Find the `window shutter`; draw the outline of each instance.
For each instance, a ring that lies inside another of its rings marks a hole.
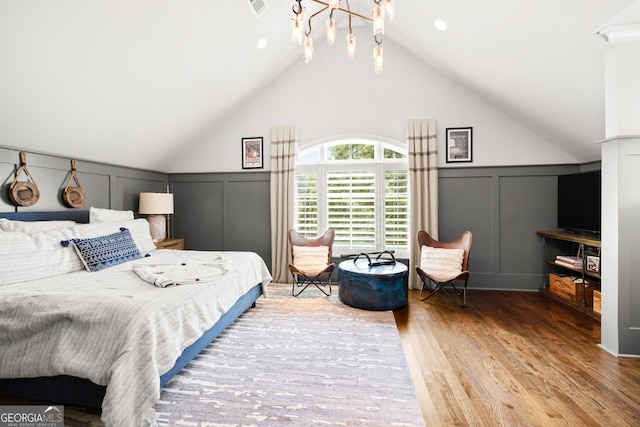
[[[296,172],[294,214],[294,227],[302,237],[316,237],[318,234],[318,182],[317,173],[311,172]]]
[[[335,236],[334,245],[357,250],[375,248],[375,173],[371,171],[328,171],[327,176],[327,219],[328,227],[335,230]]]
[[[385,231],[384,242],[384,249],[391,250],[399,250],[406,249],[409,245],[409,217],[408,202],[409,198],[408,191],[408,174],[406,170],[390,170],[385,172],[385,203],[384,210],[385,220],[384,227]]]

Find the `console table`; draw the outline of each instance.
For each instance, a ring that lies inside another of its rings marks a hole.
[[[543,239],[543,257],[545,265],[544,286],[540,291],[545,295],[565,304],[595,319],[600,321],[600,283],[601,279],[599,263],[596,272],[587,266],[587,256],[590,250],[596,250],[599,261],[601,243],[599,235],[592,235],[560,230],[544,230],[535,232]],[[565,284],[574,285],[571,276],[575,276],[579,281],[575,282],[574,292],[567,295],[562,290],[553,292],[551,280],[565,280]],[[559,255],[575,255],[581,254],[582,264],[573,266],[561,263],[555,258]]]

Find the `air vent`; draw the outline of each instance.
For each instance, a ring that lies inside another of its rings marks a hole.
[[[260,17],[268,8],[268,7],[265,0],[249,0],[249,2],[256,16],[256,17]]]

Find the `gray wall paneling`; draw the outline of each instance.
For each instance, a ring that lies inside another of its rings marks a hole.
[[[198,176],[171,176],[171,185],[174,196],[175,211],[173,217],[173,235],[185,238],[185,248],[195,250],[224,250],[223,229],[224,231],[223,199],[225,183],[223,179],[214,175]]]
[[[538,290],[543,284],[544,265],[541,239],[534,233],[539,230],[556,228],[557,199],[557,175],[577,172],[580,167],[573,165],[547,166],[478,168],[448,168],[439,170],[439,240],[453,240],[465,230],[473,231],[473,243],[469,265],[471,276],[468,286],[472,288],[512,290]]]
[[[143,191],[156,192],[164,191],[168,178],[166,174],[91,162],[87,162],[77,159],[77,172],[85,194],[85,204],[79,209],[88,210],[91,206],[103,208],[131,210],[137,213],[139,193]],[[35,153],[27,153],[27,167],[38,186],[40,193],[40,198],[36,204],[30,207],[16,207],[10,200],[8,194],[10,186],[20,165],[19,150],[0,147],[0,176],[1,181],[0,210],[4,212],[25,211],[52,211],[68,209],[62,199],[62,193],[70,174],[71,158]],[[25,174],[21,174],[18,181],[25,181],[27,178]],[[74,180],[71,185],[76,185]]]
[[[175,201],[176,210],[173,219],[173,235],[185,238],[186,249],[236,251],[252,251],[258,253],[264,260],[267,266],[271,269],[270,202],[270,172],[248,172],[240,173],[173,174],[169,178]]]
[[[471,277],[469,287],[482,289],[525,290],[536,291],[542,286],[544,269],[542,241],[535,232],[540,229],[556,229],[557,174],[578,172],[580,167],[576,165],[498,167],[492,168],[448,168],[439,170],[439,236],[441,240],[452,240],[467,229],[473,231],[474,239],[470,262]],[[186,248],[205,250],[248,250],[258,252],[271,267],[269,196],[269,172],[251,172],[246,173],[196,174],[178,174],[169,176],[176,203],[173,227],[175,236],[185,237]]]
[[[443,168],[439,170],[439,239],[452,240],[467,229],[473,232],[474,238],[469,267],[472,274],[469,284],[470,288],[536,290],[542,286],[544,269],[541,239],[534,233],[538,230],[556,228],[557,175],[581,171],[579,165],[556,165],[548,166]],[[85,210],[91,206],[115,209],[130,209],[137,213],[139,193],[143,191],[163,192],[168,181],[175,197],[175,213],[172,218],[173,235],[185,238],[186,249],[204,250],[253,251],[263,257],[267,266],[271,267],[270,206],[269,196],[270,173],[265,171],[255,172],[184,174],[170,175],[78,160],[78,173],[86,195]],[[67,209],[60,197],[69,174],[71,159],[35,153],[27,153],[27,164],[39,187],[41,196],[37,204],[19,211],[43,211]],[[0,199],[0,211],[10,212],[19,210],[8,199],[8,188],[19,165],[19,150],[0,148],[0,176],[2,187]],[[590,170],[598,168],[597,164],[586,166]]]

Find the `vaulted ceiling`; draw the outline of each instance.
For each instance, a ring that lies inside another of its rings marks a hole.
[[[165,168],[161,156],[183,141],[191,141],[200,128],[248,99],[278,74],[286,72],[293,61],[301,61],[301,48],[290,41],[291,0],[264,0],[269,8],[257,18],[248,0],[3,0],[0,4],[0,146],[156,170]],[[482,2],[466,0],[396,0],[396,19],[386,25],[385,38],[390,38],[429,65],[474,92],[577,159],[587,161],[598,158],[597,147],[585,152],[584,143],[604,139],[604,57],[611,47],[595,32],[635,0],[493,0]],[[351,8],[368,14],[374,3],[370,0],[350,0]],[[447,21],[448,31],[437,31],[432,23],[438,18]],[[269,39],[265,49],[257,49],[256,44],[261,37]],[[310,11],[316,8],[309,0],[302,1]]]

